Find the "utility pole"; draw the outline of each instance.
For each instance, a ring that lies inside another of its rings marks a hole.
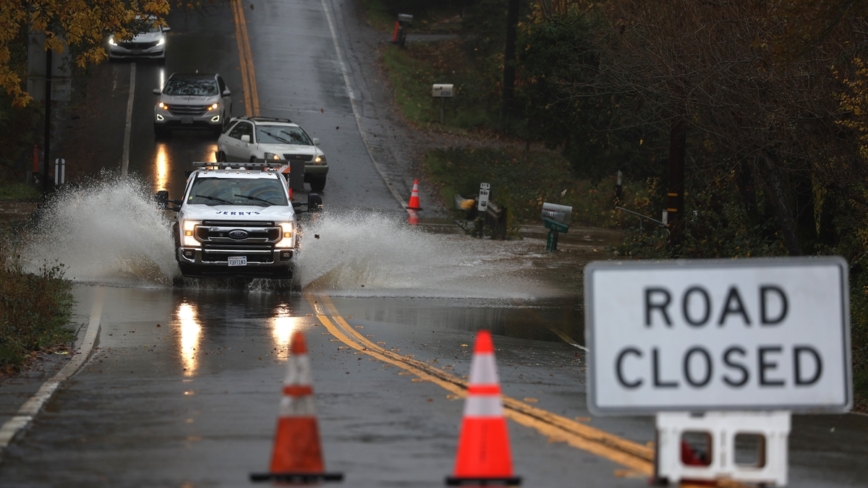
[[[50,158],[51,97],[52,65],[52,50],[48,49],[46,55],[45,100],[44,144],[43,155],[43,200],[47,199],[48,189],[48,170]]]

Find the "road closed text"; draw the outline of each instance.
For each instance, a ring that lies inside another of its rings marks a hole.
[[[805,387],[816,383],[822,377],[823,361],[821,353],[809,343],[790,346],[779,344],[762,344],[749,348],[735,344],[714,352],[698,344],[678,351],[628,343],[615,357],[616,380],[625,388],[705,388],[715,382],[730,388],[741,388],[752,382],[760,387],[769,388],[782,387],[788,384]],[[790,299],[782,286],[761,283],[756,289],[743,290],[734,285],[728,287],[721,303],[714,303],[711,292],[702,286],[691,286],[679,292],[663,286],[646,286],[642,293],[644,324],[645,328],[660,327],[672,330],[676,326],[696,329],[708,327],[740,327],[748,330],[752,327],[781,327],[788,315]],[[662,363],[673,364],[672,358],[662,358],[663,354],[676,354],[675,363],[681,367],[664,373]],[[781,362],[790,361],[787,376],[782,373]]]
[[[835,259],[806,261],[788,259],[783,261],[759,260],[759,268],[751,268],[751,260],[685,266],[683,262],[671,269],[662,264],[592,263],[586,270],[586,342],[589,349],[590,408],[598,413],[721,408],[778,408],[836,410],[850,403],[849,329],[846,292],[846,266]]]

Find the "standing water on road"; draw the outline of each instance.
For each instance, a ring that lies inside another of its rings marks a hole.
[[[303,235],[296,271],[297,282],[303,289],[350,297],[401,297],[526,299],[563,295],[563,279],[551,279],[560,271],[548,269],[565,264],[563,260],[542,251],[542,245],[535,241],[496,241],[459,235],[430,233],[408,225],[402,217],[362,211],[324,212],[302,225]],[[18,238],[19,253],[27,269],[35,271],[45,264],[62,263],[68,278],[74,281],[134,286],[171,286],[180,275],[173,253],[174,247],[171,235],[171,214],[157,209],[148,185],[135,179],[112,177],[59,192],[44,207],[30,230]],[[237,287],[237,283],[220,280],[183,280],[184,287],[209,288]],[[252,290],[282,289],[262,280],[255,280],[246,286]],[[568,280],[575,281],[576,275],[571,271]],[[568,263],[567,268],[581,269]]]
[[[358,211],[339,214],[324,214],[314,222],[305,225],[300,258],[300,283],[303,288],[341,296],[494,298],[530,298],[560,294],[537,277],[535,261],[550,259],[536,243],[474,239],[465,235],[435,234],[410,226],[400,217]]]

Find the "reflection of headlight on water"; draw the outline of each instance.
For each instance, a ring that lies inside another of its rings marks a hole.
[[[181,356],[185,371],[184,376],[191,376],[195,371],[197,366],[196,355],[196,351],[201,333],[201,327],[197,319],[197,309],[192,305],[188,303],[181,303],[178,308],[177,314],[180,325],[180,347]]]

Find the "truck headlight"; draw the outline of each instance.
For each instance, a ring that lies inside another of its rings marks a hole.
[[[319,155],[314,158],[314,163],[317,164],[324,164],[326,163],[326,159],[324,155]]]
[[[264,159],[267,160],[281,160],[282,156],[279,154],[275,153],[265,152],[264,155]]]
[[[202,223],[198,221],[184,220],[182,226],[182,246],[200,246],[199,241],[195,237],[195,228]]]
[[[293,223],[288,222],[278,224],[281,228],[281,238],[275,245],[275,247],[280,248],[288,248],[292,247],[293,243]]]

